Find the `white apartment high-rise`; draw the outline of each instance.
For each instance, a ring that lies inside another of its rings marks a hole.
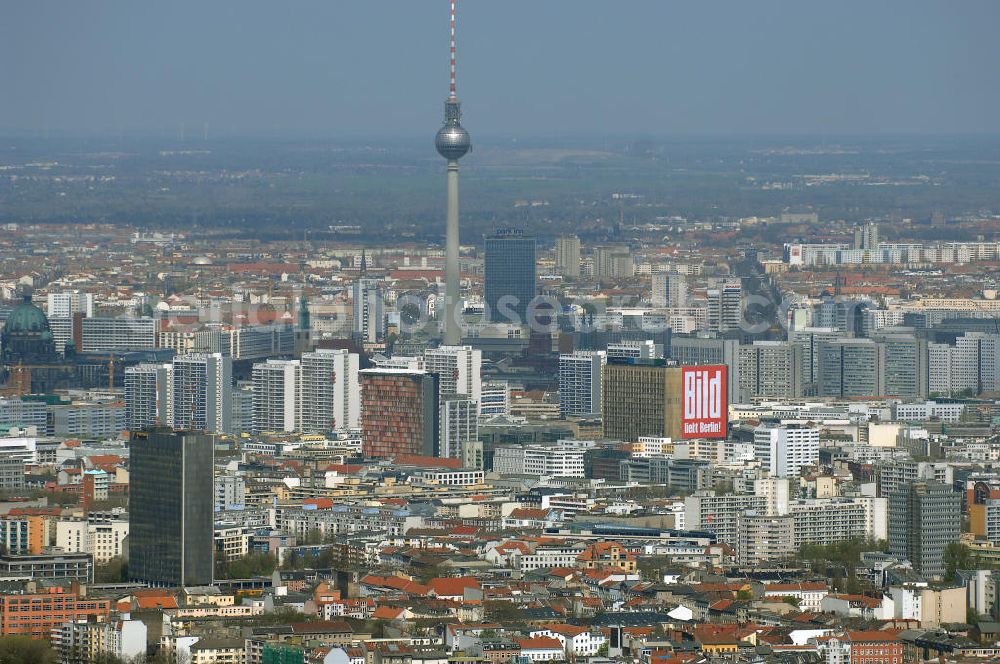
[[[980,332],[968,332],[957,338],[954,346],[936,343],[928,344],[928,392],[933,395],[953,395],[959,393],[968,393],[975,394],[1000,390],[1000,335]]]
[[[470,399],[453,398],[448,400],[441,401],[439,407],[440,414],[439,433],[439,457],[461,459],[465,467],[472,467],[468,461],[475,456],[475,447],[479,444],[478,433],[478,403]]]
[[[125,369],[124,380],[126,419],[126,427],[128,431],[138,431],[155,426],[173,426],[173,364],[159,364],[143,363]]]
[[[811,427],[787,425],[782,426],[762,425],[754,429],[754,440],[755,456],[765,470],[773,477],[797,478],[803,466],[819,463],[819,429]]]
[[[658,307],[687,307],[687,283],[685,275],[674,272],[657,272],[652,275],[652,305]]]
[[[300,388],[301,430],[305,432],[323,432],[341,429],[355,429],[360,427],[360,407],[359,356],[345,350],[319,349],[313,352],[303,353],[301,357],[301,384]]]
[[[378,280],[367,278],[359,278],[355,283],[353,289],[353,332],[364,342],[373,343],[379,341],[384,337],[385,329],[385,315],[382,291]]]
[[[424,370],[438,375],[439,379],[440,398],[444,400],[454,396],[466,397],[478,402],[481,398],[482,388],[481,368],[482,362],[482,351],[468,346],[441,346],[433,349],[427,349],[424,354]]]
[[[580,255],[581,245],[579,237],[572,235],[560,236],[556,241],[555,249],[556,257],[556,267],[559,274],[569,277],[579,277],[580,273],[581,259]]]
[[[47,317],[52,318],[70,318],[76,313],[81,313],[86,317],[94,317],[94,303],[93,294],[76,291],[67,291],[47,294]]]
[[[601,397],[602,371],[607,355],[604,351],[578,351],[572,354],[561,355],[559,359],[559,391],[561,416],[586,416],[601,413]]]
[[[291,432],[299,429],[300,423],[299,398],[298,394],[300,379],[301,364],[299,360],[280,360],[271,359],[254,365],[252,371],[253,393],[253,432]]]
[[[707,290],[708,308],[708,327],[709,331],[723,332],[738,329],[742,320],[742,285],[738,282],[726,283],[719,289],[711,289]]]
[[[172,425],[178,428],[202,430],[212,433],[229,433],[231,429],[232,403],[232,359],[219,353],[207,354],[190,354],[175,357],[172,364],[173,382],[173,410]]]

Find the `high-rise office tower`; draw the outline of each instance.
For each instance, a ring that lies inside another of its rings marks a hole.
[[[313,352],[303,353],[301,357],[301,382],[299,391],[300,405],[301,430],[305,432],[322,432],[343,429],[354,429],[360,427],[360,407],[359,356],[345,350],[319,349]]]
[[[170,587],[208,585],[213,582],[214,437],[200,432],[175,431],[165,427],[132,434],[130,445],[129,526],[129,575],[131,579],[152,585]]]
[[[529,305],[535,297],[536,287],[535,239],[524,236],[522,232],[514,230],[503,230],[485,239],[485,303],[490,321],[527,325]]]
[[[651,300],[654,307],[687,307],[687,283],[685,275],[674,272],[657,272],[652,275],[652,295]]]
[[[403,454],[436,455],[439,437],[438,377],[434,374],[403,369],[374,368],[360,371],[362,403],[362,442],[364,455],[369,457],[390,458]]]
[[[564,276],[576,278],[580,276],[581,257],[580,256],[581,245],[579,237],[575,235],[565,235],[559,237],[556,241],[555,247],[556,261],[556,266],[558,273]]]
[[[606,361],[607,354],[602,351],[578,351],[572,354],[561,355],[559,359],[559,392],[561,416],[588,416],[600,413],[602,370]]]
[[[803,392],[803,396],[814,396],[818,395],[819,357],[819,347],[821,343],[837,341],[847,337],[846,333],[832,327],[823,328],[817,327],[806,327],[799,329],[790,329],[788,333],[788,341],[802,347],[802,364],[801,362]]]
[[[139,431],[156,426],[173,426],[173,364],[158,364],[142,363],[125,369],[124,382],[126,417],[126,427],[129,432]]]
[[[667,405],[668,395],[673,394],[678,401],[681,397],[680,375],[675,370],[676,380],[671,381],[671,368],[660,364],[623,364],[611,363],[604,366],[601,396],[603,432],[606,438],[634,443],[641,437],[679,437],[679,431],[674,431],[669,421]]]
[[[927,341],[912,334],[878,333],[873,338],[878,342],[881,358],[880,366],[882,373],[881,381],[882,387],[880,395],[908,399],[926,399],[928,392],[928,346]]]
[[[911,481],[898,486],[888,497],[888,529],[890,553],[911,562],[916,572],[928,577],[942,576],[945,572],[944,553],[946,547],[959,539],[961,531],[961,512],[962,496],[948,485],[934,481]]]
[[[229,433],[231,429],[232,401],[232,359],[220,353],[180,355],[174,358],[172,367],[173,379],[173,425],[179,428],[207,431],[213,433]]]
[[[772,476],[797,479],[803,466],[817,464],[819,459],[820,432],[818,428],[793,425],[777,426],[765,424],[757,427],[754,431],[754,446],[756,459],[761,462],[761,467]]]
[[[440,426],[439,456],[449,458],[461,459],[464,467],[476,467],[474,464],[480,444],[478,437],[478,403],[472,399],[452,398],[440,402],[439,412]]]
[[[739,350],[739,370],[741,398],[745,400],[760,397],[792,398],[802,396],[802,348],[794,343],[778,341],[756,341],[751,345],[742,345]]]
[[[707,290],[708,308],[708,327],[709,331],[722,332],[739,329],[743,317],[742,306],[742,288],[739,282],[726,283],[720,289],[711,289]]]
[[[440,155],[447,160],[447,180],[445,310],[444,343],[450,345],[458,344],[461,339],[461,330],[457,316],[461,311],[459,287],[459,221],[458,162],[471,148],[471,137],[461,124],[461,105],[457,98],[456,79],[455,1],[451,0],[450,10],[450,82],[449,95],[445,102],[444,125],[436,134],[435,145]]]
[[[383,339],[385,332],[385,317],[383,295],[379,280],[361,277],[353,285],[353,332],[363,342],[374,343]]]
[[[482,387],[481,367],[482,363],[482,351],[468,346],[442,346],[432,349],[427,349],[424,354],[424,368],[427,372],[437,374],[439,378],[440,397],[442,400],[457,396],[466,397],[477,402],[481,399]]]
[[[882,374],[881,365],[882,356],[878,344],[869,339],[842,339],[834,341],[820,343],[818,350],[818,396],[839,398],[879,396],[883,393],[880,378]]]
[[[253,391],[253,429],[254,433],[269,432],[289,432],[298,430],[300,425],[299,392],[301,365],[300,360],[280,360],[270,359],[263,363],[254,364],[252,371]]]
[[[854,235],[854,247],[857,249],[874,250],[878,248],[879,244],[879,234],[878,225],[874,222],[869,222],[864,225],[856,229]]]

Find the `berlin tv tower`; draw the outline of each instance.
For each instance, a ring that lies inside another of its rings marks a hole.
[[[456,315],[461,312],[459,288],[459,230],[458,207],[458,160],[472,148],[470,134],[461,126],[461,108],[456,93],[455,0],[450,0],[450,93],[445,102],[444,126],[436,134],[435,145],[440,155],[447,160],[446,264],[445,285],[445,322],[444,345],[458,345],[461,341],[461,330]]]

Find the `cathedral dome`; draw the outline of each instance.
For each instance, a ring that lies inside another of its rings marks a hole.
[[[23,303],[14,308],[7,320],[4,327],[4,335],[25,334],[40,334],[48,332],[51,337],[48,319],[41,309],[31,303],[31,295],[25,295]]]

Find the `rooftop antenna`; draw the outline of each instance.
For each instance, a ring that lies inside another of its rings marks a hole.
[[[455,28],[456,0],[450,0],[450,88],[449,101],[453,102],[457,100],[456,89],[456,35]]]

